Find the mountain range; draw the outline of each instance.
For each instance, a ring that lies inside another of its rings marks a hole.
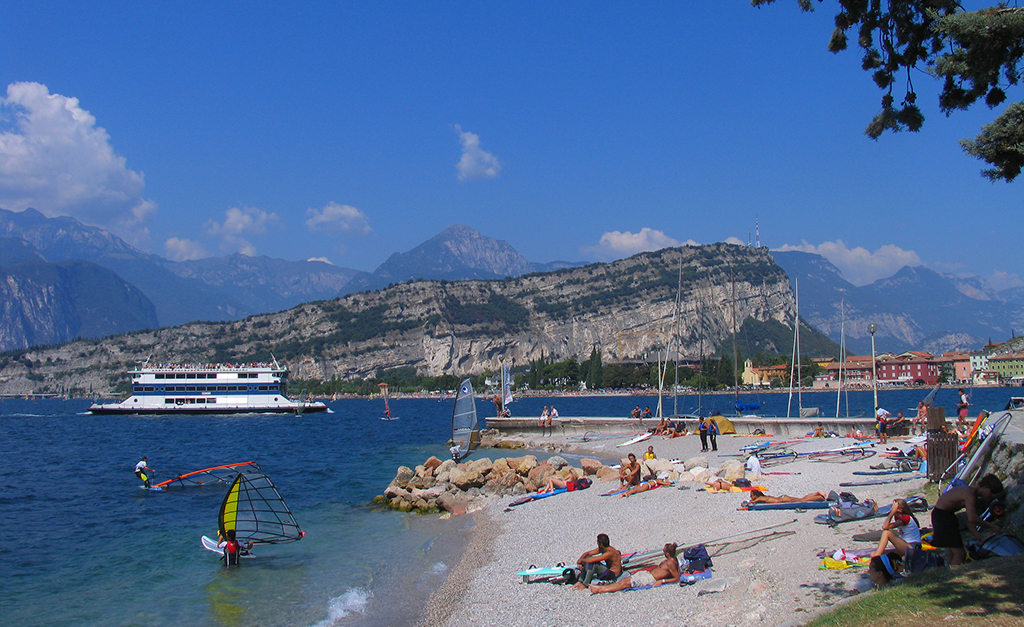
[[[996,293],[977,278],[963,279],[938,273],[925,267],[904,267],[892,276],[864,286],[855,286],[844,279],[836,267],[820,255],[795,251],[771,253],[775,260],[786,272],[799,293],[800,316],[833,340],[839,341],[844,329],[848,351],[854,354],[870,354],[871,346],[870,324],[878,325],[875,337],[877,351],[902,352],[908,350],[919,350],[937,354],[948,351],[969,351],[979,349],[991,339],[1006,340],[1024,325],[1024,303],[1018,288]]]
[[[236,254],[179,263],[138,250],[108,232],[67,217],[48,218],[34,210],[13,212],[0,209],[0,271],[4,280],[0,290],[0,350],[11,350],[198,321],[232,321],[263,313],[287,310],[297,305],[424,280],[447,281],[490,281],[588,266],[578,262],[557,261],[543,264],[526,260],[509,243],[484,236],[467,225],[453,225],[408,252],[396,252],[371,273],[315,261],[292,261]],[[862,287],[847,282],[837,268],[820,255],[792,251],[770,254],[798,289],[801,318],[838,343],[844,330],[849,352],[864,354],[870,352],[869,324],[879,325],[875,337],[878,351],[926,350],[933,353],[976,349],[991,339],[1005,339],[1024,326],[1024,290],[1017,288],[995,293],[978,279],[961,279],[922,268],[903,268],[893,276]]]

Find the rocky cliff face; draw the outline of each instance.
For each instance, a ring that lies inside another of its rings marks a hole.
[[[678,321],[681,352],[697,355],[702,339],[706,351],[731,333],[734,313],[738,325],[749,316],[761,321],[776,320],[791,327],[795,302],[786,276],[765,249],[720,244],[698,247],[683,247],[642,254],[616,262],[490,281],[429,281],[405,283],[380,292],[356,294],[334,300],[304,304],[287,311],[223,323],[195,323],[173,328],[134,333],[97,342],[77,342],[0,361],[0,391],[20,394],[37,388],[40,375],[55,386],[106,393],[124,378],[124,369],[151,356],[158,361],[220,362],[266,360],[271,353],[289,365],[294,377],[323,379],[372,375],[377,369],[411,366],[428,375],[477,373],[499,367],[499,355],[514,366],[539,358],[586,358],[596,346],[606,360],[634,357],[669,342],[675,328],[676,295],[681,276],[681,304]]]

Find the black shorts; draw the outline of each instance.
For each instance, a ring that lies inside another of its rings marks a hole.
[[[888,425],[885,423],[880,423],[878,427],[878,430],[879,434],[887,434]]]
[[[940,509],[934,508],[931,515],[933,530],[933,537],[930,543],[934,546],[939,547],[964,549],[963,540],[960,531],[960,523],[955,513]]]

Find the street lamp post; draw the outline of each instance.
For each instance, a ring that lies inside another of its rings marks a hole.
[[[871,337],[872,357],[872,374],[873,396],[874,409],[877,410],[878,406],[877,379],[875,344],[875,334],[878,329],[877,325],[871,323],[868,328]]]

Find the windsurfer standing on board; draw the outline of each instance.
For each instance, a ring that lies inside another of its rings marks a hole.
[[[142,480],[145,488],[151,488],[151,477],[155,472],[147,466],[148,458],[144,455],[136,465],[134,472],[137,477]]]

